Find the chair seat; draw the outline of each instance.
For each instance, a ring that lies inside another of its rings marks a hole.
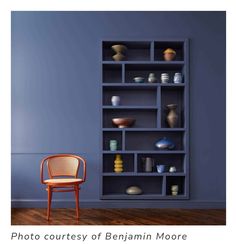
[[[83,181],[83,180],[79,178],[73,179],[75,178],[58,178],[56,179],[50,179],[44,180],[44,183],[48,185],[74,185],[80,183],[84,182]]]

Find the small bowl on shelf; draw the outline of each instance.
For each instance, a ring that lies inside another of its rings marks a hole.
[[[135,83],[143,83],[145,79],[146,78],[140,77],[134,77],[133,79]]]
[[[135,123],[135,119],[133,118],[113,118],[112,121],[114,125],[115,125],[119,128],[126,128],[131,126]]]

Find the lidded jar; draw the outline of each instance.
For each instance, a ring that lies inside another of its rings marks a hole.
[[[179,84],[177,83],[182,83],[182,74],[180,73],[175,73],[173,81],[175,82],[173,83]]]

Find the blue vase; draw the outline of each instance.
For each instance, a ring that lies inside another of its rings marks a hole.
[[[165,137],[161,138],[163,139],[158,140],[155,144],[156,147],[161,150],[170,150],[175,148],[175,144],[172,142],[173,141]]]

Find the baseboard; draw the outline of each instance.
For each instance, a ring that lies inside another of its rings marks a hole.
[[[140,201],[134,200],[136,201],[128,200],[129,201],[120,200],[116,201],[112,200],[80,200],[80,208],[178,208],[201,209],[226,209],[226,201],[196,201],[190,200],[162,201],[164,200],[154,201],[146,200]],[[47,204],[47,200],[41,199],[13,199],[11,203],[12,208],[46,208]],[[52,200],[52,208],[68,208],[75,206],[74,200]]]

